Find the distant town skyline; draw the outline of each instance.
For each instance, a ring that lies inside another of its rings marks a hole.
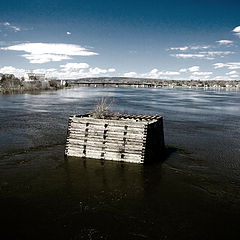
[[[107,76],[112,77],[117,76],[169,79],[234,80],[240,80],[240,2],[231,0],[203,0],[199,1],[187,0],[134,0],[130,1],[90,0],[67,1],[57,0],[48,1],[44,0],[11,0],[1,3],[0,30],[0,73],[12,73],[19,77],[23,76],[26,71],[45,74],[49,77],[68,78],[96,77]]]

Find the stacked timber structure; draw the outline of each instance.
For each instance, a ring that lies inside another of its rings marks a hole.
[[[143,115],[130,115],[122,114],[112,117],[101,119],[92,117],[89,113],[88,115],[75,115],[70,117],[69,120],[67,142],[65,152],[66,156],[72,156],[84,158],[90,158],[138,163],[142,163],[152,161],[159,158],[164,147],[163,118],[157,115],[153,116]]]

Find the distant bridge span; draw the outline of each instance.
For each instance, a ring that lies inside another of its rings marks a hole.
[[[112,82],[94,81],[90,81],[92,82],[87,81],[69,80],[65,81],[72,86],[87,87],[136,87],[149,88],[162,87],[162,85],[161,83],[157,84],[155,83],[151,83],[143,82],[145,83],[135,82]]]

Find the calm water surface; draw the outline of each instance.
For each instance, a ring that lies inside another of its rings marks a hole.
[[[240,239],[240,91],[227,91],[183,89],[145,89],[123,88],[76,88],[36,94],[0,95],[0,235],[1,239]],[[165,141],[167,146],[167,155],[165,161],[154,165],[142,165],[95,160],[85,160],[74,158],[64,159],[64,150],[68,117],[73,114],[82,114],[92,109],[97,100],[104,96],[114,99],[113,108],[118,111],[142,114],[161,114],[164,118]]]

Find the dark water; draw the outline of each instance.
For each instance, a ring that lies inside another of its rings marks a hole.
[[[78,88],[38,94],[0,95],[0,239],[147,239],[240,239],[240,91],[228,91],[181,89],[90,88]],[[91,110],[99,97],[106,96],[114,99],[116,110],[134,113],[163,114],[165,121],[165,138],[168,156],[163,163],[152,165],[142,165],[95,160],[83,160],[74,158],[64,159],[64,148],[68,115],[82,113]]]

